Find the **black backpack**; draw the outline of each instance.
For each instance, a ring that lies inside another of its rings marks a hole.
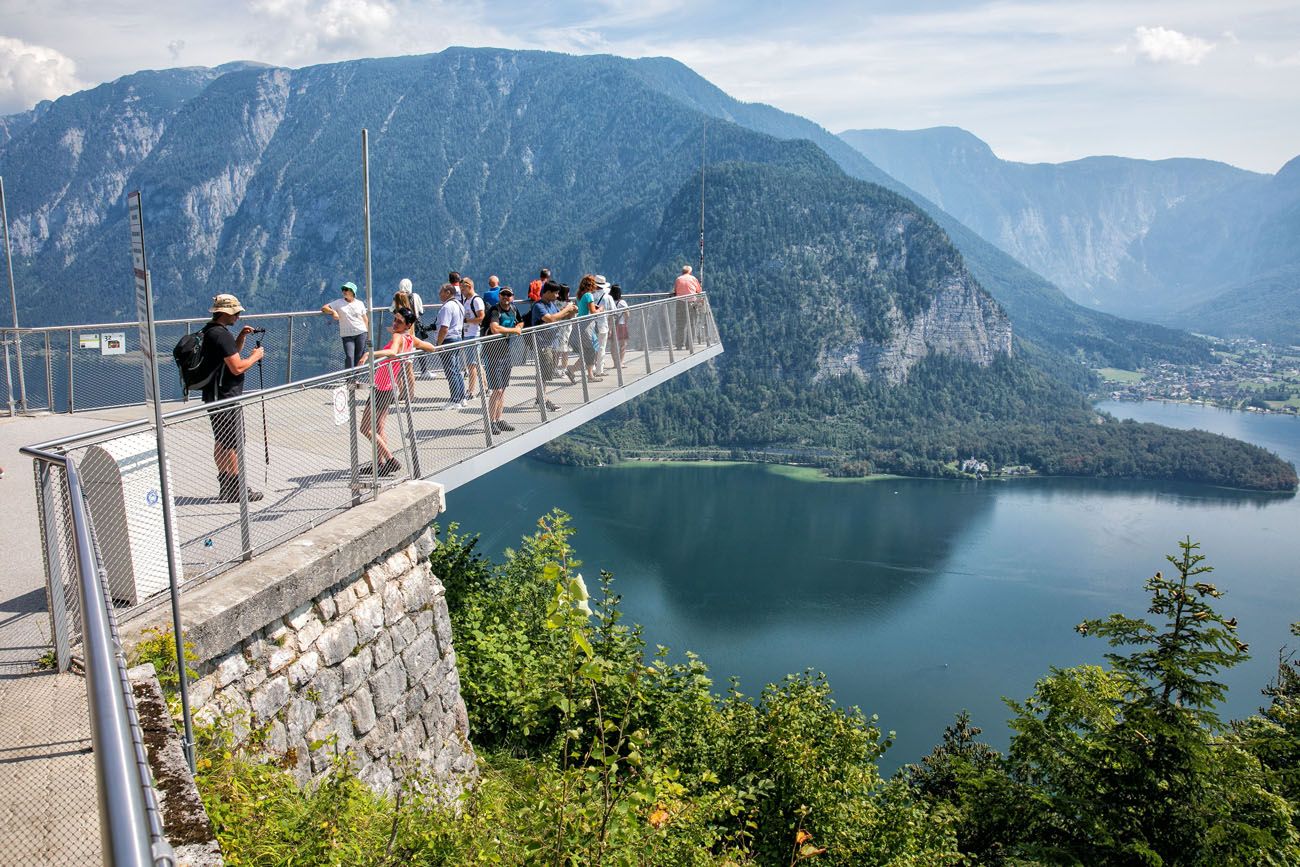
[[[177,342],[172,353],[178,367],[183,394],[195,391],[200,391],[211,382],[218,368],[205,371],[203,367],[204,360],[203,341],[209,326],[205,326],[200,332],[186,334]]]

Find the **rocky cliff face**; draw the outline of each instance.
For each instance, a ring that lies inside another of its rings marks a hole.
[[[944,355],[987,368],[999,355],[1008,356],[1012,351],[1012,326],[1005,313],[966,274],[950,277],[937,291],[927,309],[908,320],[896,306],[891,305],[886,313],[892,335],[883,342],[866,340],[850,346],[828,346],[819,359],[816,379],[848,374],[881,378],[892,385],[903,383],[914,366],[930,355]]]

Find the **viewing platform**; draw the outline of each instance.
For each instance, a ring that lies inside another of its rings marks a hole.
[[[168,393],[163,423],[184,609],[184,592],[410,480],[436,481],[448,492],[549,442],[723,352],[706,296],[635,301],[625,310],[529,328],[519,336],[480,338],[402,356],[395,389],[374,388],[369,366],[293,378],[338,361],[342,354],[333,320],[312,313],[246,315],[247,323],[267,328],[262,390],[256,367],[246,373],[244,396],[209,406]],[[114,616],[123,623],[165,605],[169,597],[157,455],[152,415],[136,390],[143,376],[133,323],[5,332],[8,393],[18,411],[0,421],[4,503],[12,515],[8,553],[1,564],[0,701],[6,709],[0,751],[1,854],[15,863],[88,863],[98,860],[100,849],[83,677],[75,673],[83,632],[74,523],[65,474],[58,460],[36,460],[34,486],[19,448],[25,446],[75,464]],[[264,496],[223,496],[214,464],[211,412],[225,409],[242,415],[241,464],[245,485]],[[375,450],[362,427],[370,414],[380,416],[396,466],[370,472]],[[169,384],[177,378],[167,351],[196,321],[179,321],[159,330],[160,379]],[[476,366],[476,394],[456,405],[449,374],[467,373]],[[499,427],[485,387],[489,372],[502,395]],[[27,413],[15,379],[19,335],[22,342]],[[108,334],[127,335],[122,356],[100,352]],[[81,335],[93,333],[99,342],[84,351]],[[592,377],[584,361],[603,367],[604,377]],[[604,331],[602,358],[583,346],[595,346]]]

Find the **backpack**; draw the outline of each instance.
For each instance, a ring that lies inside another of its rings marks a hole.
[[[528,299],[531,301],[536,302],[540,300],[541,290],[546,281],[540,279],[536,279],[529,284],[528,295]]]
[[[203,350],[203,340],[206,335],[208,325],[198,332],[186,334],[176,343],[172,353],[178,367],[183,395],[195,391],[200,391],[210,383],[219,368],[214,368],[205,372],[203,368],[204,357]]]

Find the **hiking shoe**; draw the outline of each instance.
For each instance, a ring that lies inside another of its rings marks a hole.
[[[490,428],[491,432],[494,436],[501,434],[501,429],[497,422],[490,422]]]
[[[497,428],[501,431],[509,432],[513,432],[515,429],[515,427],[504,421],[499,421],[495,423]]]
[[[452,410],[461,408],[464,402],[459,402],[454,400],[450,400],[441,408],[444,410]]]
[[[221,496],[221,500],[228,503],[236,503],[240,502],[239,490],[225,491]],[[265,498],[263,493],[250,488],[247,491],[247,498],[248,502],[256,502]]]
[[[380,476],[391,476],[401,470],[401,465],[396,458],[390,458],[380,463]]]

